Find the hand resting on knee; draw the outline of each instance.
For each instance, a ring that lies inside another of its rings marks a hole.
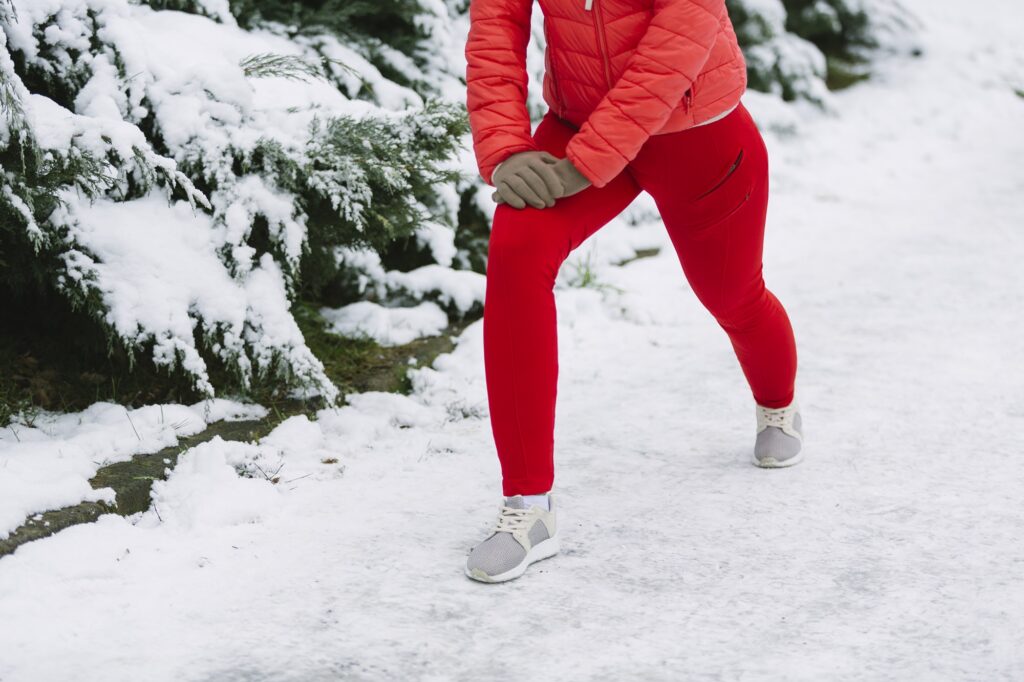
[[[498,203],[507,203],[516,208],[522,209],[528,204],[536,208],[552,207],[556,199],[572,195],[588,187],[592,183],[566,158],[560,159],[545,151],[526,151],[513,154],[499,164],[491,176],[497,190],[491,196]]]

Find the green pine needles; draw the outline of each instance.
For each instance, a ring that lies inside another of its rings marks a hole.
[[[871,54],[883,48],[914,54],[917,48],[910,42],[914,20],[897,0],[726,0],[741,45],[747,58],[749,84],[752,89],[777,94],[787,101],[802,99],[822,105],[826,99],[828,91],[843,88],[869,76]]]
[[[240,65],[247,77],[253,78],[280,77],[294,80],[305,81],[324,77],[324,73],[318,65],[312,64],[301,57],[294,55],[283,55],[268,53],[250,55],[241,61]]]
[[[213,395],[222,387],[245,393],[257,383],[276,382],[283,394],[295,390],[317,393],[330,404],[339,394],[310,350],[289,310],[301,295],[315,293],[343,274],[335,250],[346,245],[384,250],[428,219],[455,228],[439,188],[466,180],[450,163],[469,127],[462,105],[425,96],[421,106],[394,111],[346,98],[335,81],[347,66],[324,51],[344,52],[330,34],[284,47],[287,36],[246,32],[221,11],[227,4],[216,0],[147,3],[151,8],[185,10],[157,15],[126,0],[84,0],[61,7],[61,38],[44,35],[57,19],[38,3],[0,1],[0,163],[0,294],[17,297],[63,297],[70,311],[84,311],[131,363],[141,353],[160,367],[189,376],[198,394]],[[151,60],[155,53],[170,55],[175,68]],[[363,82],[358,94],[373,97],[372,83]],[[236,44],[252,47],[232,58]]]

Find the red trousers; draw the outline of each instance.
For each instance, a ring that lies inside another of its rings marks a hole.
[[[793,332],[785,309],[765,286],[762,276],[762,251],[768,195],[768,162],[766,146],[751,116],[742,105],[720,121],[677,132],[651,136],[625,170],[603,188],[589,187],[574,195],[557,200],[553,207],[517,209],[503,202],[496,207],[489,240],[483,327],[485,371],[492,431],[500,461],[505,495],[545,493],[552,488],[554,476],[553,442],[558,366],[554,285],[559,268],[572,250],[625,209],[641,191],[647,191],[655,201],[687,279],[697,297],[728,335],[756,402],[767,407],[786,407],[793,399],[797,359]],[[575,128],[548,110],[533,134],[539,147],[560,158]]]

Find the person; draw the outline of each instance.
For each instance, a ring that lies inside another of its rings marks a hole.
[[[561,264],[573,250],[627,207],[642,190],[652,195],[691,289],[728,336],[752,393],[757,418],[752,463],[765,468],[788,467],[802,460],[803,426],[795,395],[796,349],[791,323],[781,303],[765,285],[762,275],[762,252],[768,196],[768,153],[758,128],[740,99],[747,86],[746,65],[723,0],[539,0],[544,17],[545,50],[542,94],[547,110],[533,132],[527,106],[526,50],[531,34],[532,0],[471,0],[466,56],[466,100],[475,156],[482,180],[496,188],[491,198],[497,201],[489,237],[483,322],[484,363],[492,432],[501,467],[503,496],[494,530],[468,552],[464,573],[479,582],[502,582],[521,576],[529,564],[558,553],[553,441],[558,368],[554,282]]]

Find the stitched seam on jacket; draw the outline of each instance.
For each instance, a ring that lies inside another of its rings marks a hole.
[[[669,103],[660,96],[656,94],[640,82],[626,78],[625,72],[620,78],[625,81],[639,87],[656,99],[660,101],[670,108],[673,108],[678,105],[678,101],[676,104]]]
[[[725,94],[710,101],[706,102],[700,102],[699,105],[700,108],[704,108],[709,106],[729,97],[734,96],[737,92],[741,92],[745,89],[742,87],[737,87],[731,89]]]
[[[608,101],[614,106],[626,117],[634,123],[639,129],[645,133],[647,133],[647,128],[631,115],[615,100],[609,99]],[[617,149],[616,150],[619,154],[628,160],[627,156]]]
[[[565,21],[582,25],[592,28],[593,26],[592,20],[584,20],[571,16],[563,14],[556,14],[550,13],[545,15],[550,19],[558,21]],[[623,15],[620,15],[609,21],[604,22],[607,24],[612,23],[620,19],[632,16],[636,14],[645,13],[649,10],[646,9],[639,9]]]
[[[620,151],[618,147],[611,143],[607,138],[603,136],[600,132],[595,126],[591,125],[590,129],[592,133],[596,135],[602,139],[607,145],[607,146],[617,154],[624,160],[628,162],[629,160],[627,156]]]
[[[659,50],[668,43],[678,37],[682,38],[704,50],[710,51],[714,45],[714,41],[709,47],[688,36],[666,29],[661,29],[671,34],[667,39],[653,46],[645,47],[643,51],[639,50],[636,51],[651,60],[662,64],[671,70],[690,78],[689,75],[677,69],[673,69],[659,59],[647,56],[647,52]]]
[[[647,13],[647,9],[641,9],[620,16],[605,22],[606,25],[609,25],[618,21],[621,19],[633,16],[633,15],[643,13]]]

